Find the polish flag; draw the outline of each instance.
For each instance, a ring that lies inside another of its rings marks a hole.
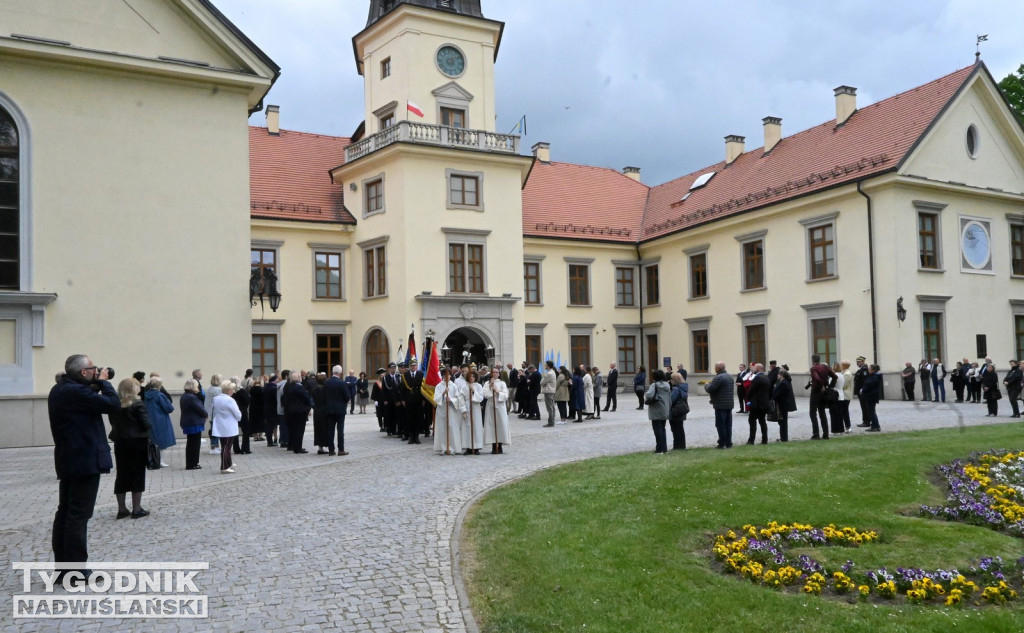
[[[408,111],[422,118],[424,114],[421,108],[412,101],[407,101],[407,107]]]

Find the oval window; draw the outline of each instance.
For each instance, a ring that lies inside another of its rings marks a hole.
[[[976,127],[972,124],[967,128],[966,139],[966,147],[970,157],[975,158],[977,157],[980,143],[979,135]]]

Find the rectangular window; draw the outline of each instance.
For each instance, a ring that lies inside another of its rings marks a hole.
[[[364,186],[365,196],[365,206],[367,214],[376,213],[384,210],[384,200],[383,179],[378,179],[369,182]]]
[[[479,244],[450,243],[449,248],[449,292],[455,292],[484,293],[484,246]]]
[[[541,367],[541,335],[526,335],[526,362],[529,364],[539,368]]]
[[[589,266],[584,264],[570,264],[568,268],[569,276],[569,304],[575,306],[586,306],[590,304],[589,285]]]
[[[709,331],[705,329],[691,331],[693,357],[693,371],[696,373],[709,373],[710,369],[709,340]]]
[[[252,334],[252,367],[255,374],[260,375],[268,375],[277,371],[278,360],[277,349],[277,334]]]
[[[1016,359],[1024,359],[1024,315],[1015,315],[1014,319],[1015,333],[1015,337]]]
[[[636,361],[636,336],[632,335],[618,335],[618,347],[617,362],[619,370],[624,374],[628,374],[635,373],[637,364]]]
[[[938,215],[933,213],[918,212],[918,219],[919,267],[926,269],[939,269],[937,226]]]
[[[634,277],[634,268],[630,267],[617,267],[615,271],[616,295],[616,307],[635,307]]]
[[[391,74],[391,61],[390,56],[381,62],[381,79],[388,78]]]
[[[478,189],[479,180],[476,176],[453,175],[449,179],[450,185],[450,197],[452,205],[469,206],[479,206]]]
[[[1016,224],[1010,224],[1011,244],[1011,266],[1012,274],[1016,276],[1024,276],[1024,225]]]
[[[315,266],[315,296],[319,299],[342,299],[342,284],[341,253],[319,252],[314,252]]]
[[[744,361],[750,363],[766,363],[766,324],[756,324],[745,326],[746,349],[746,357]]]
[[[364,250],[365,270],[365,296],[368,298],[382,296],[386,295],[387,291],[386,274],[386,248],[384,244],[376,247]]]
[[[763,240],[758,240],[749,242],[743,244],[743,290],[759,289],[764,287],[764,244]]]
[[[690,256],[690,298],[703,298],[708,296],[707,259],[707,253],[701,253]]]
[[[396,124],[396,117],[394,112],[391,112],[379,118],[379,129],[384,130]]]
[[[541,303],[540,292],[540,264],[537,262],[524,262],[524,302],[529,305],[538,305]]]
[[[258,248],[251,248],[251,270],[259,270],[261,275],[267,269],[277,274],[276,265],[277,267],[276,256],[277,252],[276,249]]]
[[[443,107],[441,109],[441,125],[444,126],[458,128],[465,128],[465,110]]]
[[[343,336],[340,334],[319,334],[316,336],[317,356],[317,364],[316,368],[318,372],[324,372],[330,375],[331,368],[336,365],[343,365],[342,361],[343,357]]]
[[[942,336],[942,313],[926,312],[922,314],[923,332],[923,345],[924,357],[930,360],[935,358],[944,359],[941,346]]]
[[[590,335],[570,335],[571,368],[575,368],[582,364],[586,367],[591,367],[590,344]]]
[[[822,363],[831,366],[838,358],[837,346],[836,323],[835,318],[811,319],[813,354],[819,355]],[[759,358],[759,362],[763,362],[763,358]]]
[[[660,303],[659,270],[658,265],[651,265],[644,268],[645,278],[645,290],[644,301],[646,306],[656,305]]]
[[[829,224],[808,229],[810,264],[810,279],[823,279],[835,276],[835,248],[833,236],[833,225]]]
[[[661,359],[659,358],[658,341],[658,336],[655,334],[650,334],[646,335],[648,372],[648,378],[653,371],[653,370],[661,365]]]

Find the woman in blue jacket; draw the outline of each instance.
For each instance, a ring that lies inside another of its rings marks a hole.
[[[145,406],[152,426],[151,435],[152,441],[161,451],[176,444],[172,421],[169,414],[175,410],[170,398],[161,391],[162,379],[158,376],[152,376],[148,384],[144,396]],[[161,467],[166,467],[165,463],[161,462]]]
[[[578,366],[573,371],[570,397],[575,415],[574,416],[573,422],[582,422],[586,406],[586,400],[584,391],[583,372]]]
[[[181,408],[180,425],[186,438],[186,470],[200,469],[199,458],[202,432],[204,431],[207,414],[203,403],[200,399],[198,394],[200,385],[195,379],[188,379],[184,385],[184,391],[179,404]]]
[[[644,366],[639,366],[633,381],[634,392],[638,398],[639,404],[636,410],[643,410],[644,406],[646,374]]]
[[[679,401],[685,401],[688,409],[688,385],[683,375],[679,373],[672,373],[670,377],[671,391],[671,406],[674,407]],[[672,433],[673,442],[672,450],[685,450],[686,446],[684,423],[686,419],[685,413],[680,417],[672,417],[670,407],[669,425]]]

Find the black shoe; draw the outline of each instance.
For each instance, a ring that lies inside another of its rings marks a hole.
[[[821,439],[820,436],[816,435],[814,435],[809,439],[814,440],[819,440]]]
[[[746,442],[747,445],[754,445],[755,443],[756,442],[752,439],[751,439]]]
[[[194,465],[196,466],[192,466],[186,467],[186,470],[197,470],[202,468],[201,465]]]
[[[322,455],[329,454],[328,451],[322,450],[323,449],[318,449],[317,453],[318,455]]]
[[[303,448],[304,449],[300,449],[293,451],[293,452],[297,454],[305,454],[309,452],[308,450]]]
[[[870,428],[869,427],[868,432],[879,432],[882,430],[879,428]]]
[[[148,516],[151,512],[141,508],[137,511],[131,511],[131,518],[134,519],[142,518]]]
[[[269,447],[274,447],[278,446],[278,443],[274,442],[268,442],[267,445]]]
[[[862,423],[857,425],[858,428],[869,428],[870,426],[870,424],[866,423]]]
[[[132,514],[132,512],[126,509],[127,510],[119,510],[117,513],[116,518],[117,520],[128,517]]]

